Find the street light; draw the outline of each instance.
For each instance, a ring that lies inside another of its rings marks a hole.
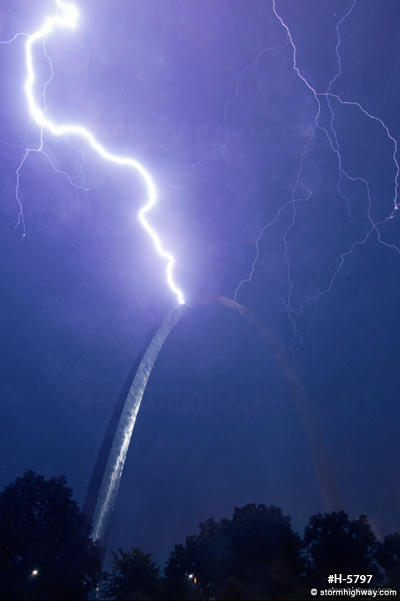
[[[37,599],[38,597],[39,576],[39,572],[37,569],[33,569],[30,573],[29,584],[29,592],[30,598],[32,598]]]
[[[196,583],[197,585],[197,580],[196,576],[192,573],[187,576],[187,577],[191,582],[191,599],[198,599],[197,592],[196,588],[197,590]]]

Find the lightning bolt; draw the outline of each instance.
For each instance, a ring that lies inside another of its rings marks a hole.
[[[342,73],[341,39],[340,30],[345,20],[350,17],[358,1],[353,0],[351,6],[336,25],[336,33],[337,41],[335,50],[337,61],[337,72],[328,85],[325,91],[318,91],[303,74],[297,62],[297,48],[288,25],[279,14],[276,5],[276,0],[271,0],[273,13],[286,34],[287,42],[281,48],[291,47],[291,67],[313,96],[316,108],[314,124],[299,160],[296,180],[291,192],[291,199],[279,208],[276,214],[267,224],[263,226],[255,243],[255,255],[251,265],[249,275],[241,280],[234,293],[235,302],[242,286],[251,282],[260,256],[260,242],[269,229],[279,220],[284,212],[291,210],[290,222],[283,235],[284,251],[284,259],[286,264],[288,291],[282,301],[292,328],[292,337],[289,343],[294,357],[295,347],[306,337],[313,347],[313,342],[310,337],[310,331],[316,322],[318,310],[317,302],[331,290],[338,275],[346,261],[358,246],[363,246],[374,233],[378,243],[393,250],[400,255],[400,248],[394,244],[387,242],[383,239],[382,227],[394,218],[399,207],[398,193],[400,170],[398,159],[398,143],[383,120],[367,111],[358,101],[345,100],[333,91],[334,85]],[[302,180],[304,163],[311,143],[318,131],[323,133],[337,162],[337,181],[336,186],[339,196],[347,206],[349,217],[354,223],[363,227],[364,231],[357,240],[350,242],[347,250],[340,255],[336,269],[332,273],[326,286],[313,296],[306,296],[305,300],[296,307],[291,296],[295,286],[292,276],[288,238],[297,221],[297,212],[301,203],[306,203],[312,198],[312,192],[307,188]],[[382,131],[393,148],[392,157],[394,168],[392,209],[389,215],[379,221],[374,221],[372,214],[372,206],[373,202],[368,181],[360,175],[352,176],[345,168],[338,136],[334,124],[336,116],[334,105],[356,109],[367,120],[371,121]],[[350,200],[343,190],[343,184],[347,181],[358,183],[363,187],[367,205],[366,223],[359,221],[353,217]],[[315,314],[305,336],[298,325],[308,304],[315,306]],[[226,130],[226,110],[229,104],[238,97],[239,76],[236,93],[223,110]],[[327,113],[328,125],[323,125],[323,118]],[[256,60],[245,68],[253,67]],[[396,61],[396,69],[399,56]]]
[[[146,219],[147,213],[153,208],[157,201],[157,190],[149,173],[142,164],[132,158],[114,155],[98,142],[89,130],[80,125],[70,124],[57,124],[48,112],[45,99],[46,87],[51,79],[53,72],[52,63],[44,48],[44,44],[49,36],[58,28],[73,29],[77,26],[79,16],[76,7],[61,0],[55,0],[57,7],[56,14],[47,18],[42,27],[31,35],[23,34],[16,34],[10,41],[1,43],[11,43],[20,35],[26,36],[25,54],[27,74],[24,88],[29,110],[31,116],[40,128],[40,145],[38,149],[27,149],[24,157],[17,170],[16,196],[19,206],[18,225],[22,223],[24,237],[25,229],[22,205],[19,196],[20,172],[30,151],[42,152],[44,131],[49,131],[53,136],[64,137],[75,137],[88,143],[92,149],[106,161],[131,168],[137,172],[144,181],[147,192],[147,203],[137,212],[140,222],[151,238],[160,256],[166,260],[166,277],[169,287],[175,295],[179,304],[184,304],[185,300],[182,292],[176,285],[173,278],[174,257],[162,247],[161,241],[159,236]],[[34,45],[41,41],[45,54],[50,63],[51,73],[50,79],[44,84],[42,97],[43,107],[38,106],[34,93],[34,86],[36,78],[32,52]]]

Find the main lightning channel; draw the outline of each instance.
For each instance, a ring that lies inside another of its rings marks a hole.
[[[48,130],[55,136],[76,136],[85,140],[101,157],[110,162],[135,169],[142,177],[146,185],[148,196],[148,202],[138,211],[138,217],[142,225],[152,239],[159,255],[167,261],[166,274],[168,285],[181,305],[185,302],[182,291],[174,283],[172,272],[175,261],[174,257],[162,247],[161,241],[157,233],[150,225],[145,216],[154,206],[157,200],[157,191],[150,175],[143,165],[131,158],[118,156],[110,153],[103,147],[87,129],[79,125],[58,125],[51,121],[43,110],[36,103],[33,90],[35,79],[35,73],[33,64],[32,51],[33,45],[39,41],[45,42],[48,37],[56,27],[72,29],[76,27],[78,19],[78,12],[75,7],[60,0],[55,0],[58,7],[56,15],[52,17],[48,17],[41,29],[28,36],[26,43],[26,52],[27,78],[25,84],[25,91],[30,113],[37,124],[41,129],[41,137],[44,130]],[[43,100],[45,105],[44,91]]]

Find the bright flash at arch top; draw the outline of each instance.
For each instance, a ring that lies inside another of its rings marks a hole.
[[[75,136],[85,139],[96,152],[107,161],[134,168],[141,175],[145,182],[148,196],[148,200],[138,213],[139,220],[152,239],[158,252],[167,261],[166,274],[168,285],[181,305],[185,302],[182,291],[175,285],[172,274],[173,265],[175,261],[173,256],[163,249],[158,235],[145,218],[146,213],[155,205],[157,198],[157,191],[149,173],[140,163],[131,158],[117,156],[109,153],[95,138],[87,129],[79,125],[57,125],[48,118],[47,111],[40,108],[36,103],[33,92],[33,87],[35,80],[35,75],[32,56],[32,46],[38,41],[43,41],[53,32],[56,27],[73,28],[77,25],[78,12],[75,7],[60,0],[55,0],[58,8],[56,15],[52,17],[48,17],[42,28],[28,37],[26,44],[26,54],[27,76],[25,84],[25,91],[31,115],[42,131],[49,130],[54,136]]]

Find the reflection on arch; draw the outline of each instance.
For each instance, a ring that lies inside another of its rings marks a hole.
[[[293,397],[299,413],[326,512],[342,509],[343,505],[340,492],[328,454],[310,403],[298,375],[282,347],[265,325],[252,313],[242,305],[225,297],[219,296],[207,296],[178,306],[169,314],[144,346],[133,367],[121,392],[106,432],[93,472],[84,504],[83,509],[93,520],[93,538],[99,541],[102,547],[106,547],[114,508],[124,464],[140,404],[154,363],[168,335],[179,320],[191,309],[200,305],[216,303],[229,307],[246,317],[257,329],[263,339],[268,342],[290,386]]]

